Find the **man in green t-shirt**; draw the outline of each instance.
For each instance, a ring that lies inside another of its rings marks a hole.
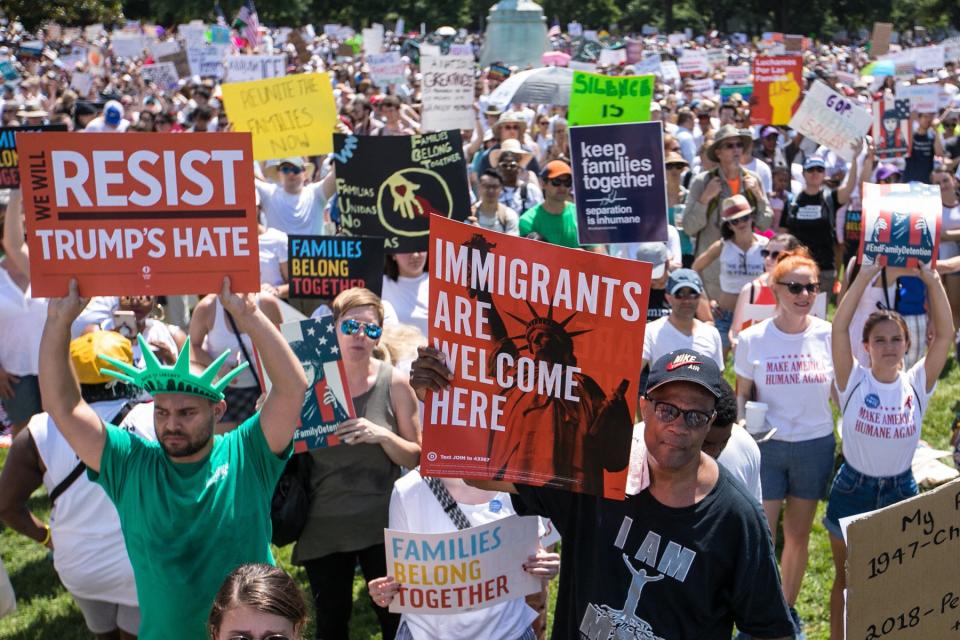
[[[540,173],[544,196],[544,202],[524,212],[519,221],[519,235],[525,237],[535,231],[545,242],[571,248],[581,248],[578,239],[576,211],[575,203],[568,201],[573,180],[571,167],[566,162],[555,160],[548,163]]]
[[[226,408],[222,391],[245,364],[213,382],[230,351],[224,353],[201,374],[190,371],[188,342],[174,366],[161,365],[141,335],[139,339],[146,366],[142,369],[101,355],[117,372],[101,366],[101,372],[142,388],[154,395],[154,419],[157,442],[149,442],[109,424],[105,425],[82,397],[69,358],[70,325],[89,301],[79,297],[77,281],[71,281],[68,297],[50,300],[40,348],[40,386],[45,396],[43,405],[86,467],[90,479],[100,484],[117,507],[127,550],[133,567],[141,612],[140,639],[201,640],[207,638],[206,621],[216,592],[224,578],[240,564],[255,562],[274,563],[271,552],[270,502],[277,479],[292,451],[292,440],[307,384],[304,371],[277,328],[257,307],[253,294],[233,295],[226,277],[219,301],[233,317],[239,331],[249,335],[273,384],[259,412],[228,434],[214,437],[214,427]]]

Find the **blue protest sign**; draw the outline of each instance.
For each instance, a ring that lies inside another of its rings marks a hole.
[[[572,164],[577,211],[579,241],[582,245],[656,241],[667,241],[667,207],[662,128],[660,122],[640,122],[623,124],[570,127]]]

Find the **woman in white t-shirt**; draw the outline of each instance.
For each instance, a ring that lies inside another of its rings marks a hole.
[[[753,399],[767,404],[766,427],[777,430],[769,440],[760,443],[763,507],[772,533],[776,536],[781,507],[786,499],[783,522],[784,542],[781,560],[782,581],[785,598],[799,626],[799,620],[794,608],[807,564],[809,538],[818,501],[824,498],[833,467],[835,445],[833,420],[829,403],[833,378],[830,323],[810,315],[819,289],[819,271],[815,262],[806,255],[789,255],[778,262],[770,278],[777,305],[775,316],[741,331],[735,357],[739,417],[744,418],[746,401]]]
[[[395,309],[398,323],[416,326],[424,336],[428,336],[429,274],[426,270],[428,256],[427,252],[387,254],[385,266],[381,298]]]
[[[451,638],[471,638],[476,639],[499,638],[505,640],[532,640],[536,638],[531,626],[537,618],[537,612],[527,606],[522,596],[483,609],[452,614],[403,614],[396,640],[445,640]],[[391,529],[419,533],[444,533],[456,531],[458,527],[439,501],[438,497],[415,469],[396,481],[389,506],[389,525]],[[487,524],[515,514],[509,494],[478,489],[468,486],[462,479],[440,479],[442,489],[454,500],[471,527]],[[524,570],[535,576],[551,579],[558,574],[560,561],[559,555],[541,550],[524,564]],[[391,576],[371,580],[368,584],[369,595],[378,606],[387,607],[402,585]]]
[[[767,238],[754,233],[752,224],[754,210],[747,198],[740,194],[736,194],[722,201],[721,212],[721,240],[716,241],[697,257],[692,268],[702,275],[705,270],[716,261],[720,260],[720,295],[715,302],[714,314],[716,327],[721,336],[725,357],[730,349],[729,334],[738,297],[743,287],[765,272],[765,261],[760,251],[767,245]]]
[[[863,324],[862,343],[869,356],[870,368],[861,365],[854,356],[848,329],[854,315],[856,303],[880,270],[876,265],[863,267],[836,311],[833,324],[832,347],[836,385],[842,411],[842,442],[844,461],[833,482],[823,524],[829,532],[836,572],[831,597],[831,638],[843,638],[843,591],[845,587],[846,548],[839,523],[842,518],[881,508],[916,495],[919,491],[910,466],[919,440],[923,416],[952,346],[952,320],[947,296],[937,272],[923,267],[918,274],[925,284],[934,328],[934,339],[924,357],[908,370],[903,370],[903,360],[912,339],[921,339],[925,336],[911,336],[906,323],[896,311],[887,309],[874,311]]]
[[[942,204],[941,237],[939,248],[939,260],[960,256],[960,198],[958,198],[958,186],[955,176],[942,168],[938,167],[931,173],[931,183],[940,187]],[[944,279],[944,284],[951,305],[955,328],[960,326],[960,275],[954,274]]]

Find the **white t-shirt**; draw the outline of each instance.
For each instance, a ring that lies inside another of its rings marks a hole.
[[[326,202],[323,191],[322,183],[312,183],[304,185],[300,193],[295,195],[288,193],[278,184],[256,181],[256,189],[261,201],[261,207],[268,227],[278,229],[288,234],[309,235],[322,235],[324,226],[323,213]]]
[[[38,361],[41,336],[47,313],[47,300],[43,298],[31,298],[29,286],[25,292],[13,281],[6,270],[0,267],[0,367],[10,374],[18,376],[39,374]]]
[[[526,605],[522,596],[518,598],[479,610],[442,615],[404,614],[403,618],[415,640],[433,640],[451,638],[475,639],[502,638],[518,638],[528,629],[538,614]],[[456,527],[418,472],[413,470],[395,482],[389,509],[389,525],[391,529],[420,533],[444,533],[456,531]],[[477,526],[496,521],[515,514],[510,497],[507,493],[498,493],[490,502],[474,505],[458,504],[472,525]]]
[[[84,472],[55,502],[50,517],[51,534],[54,547],[54,566],[61,580],[70,593],[78,597],[135,607],[138,603],[132,567],[128,558],[116,508],[99,485],[91,481]],[[79,458],[45,412],[31,417],[28,427],[46,471],[43,476],[43,483],[48,493],[64,480],[78,464]],[[144,418],[124,428],[148,440],[155,440],[152,411],[137,413]],[[92,403],[92,407],[104,422],[111,420],[129,400],[122,399]]]
[[[395,310],[399,323],[416,326],[424,336],[428,336],[429,273],[425,273],[418,277],[412,278],[400,276],[395,281],[387,277],[383,278],[382,292],[381,296],[383,300],[390,303]]]
[[[722,370],[724,366],[723,352],[721,340],[718,330],[712,325],[694,319],[694,327],[692,335],[688,336],[679,331],[669,320],[670,316],[665,316],[647,324],[644,335],[643,354],[643,360],[651,364],[661,357],[673,351],[680,349],[691,349],[713,359]]]
[[[914,452],[919,441],[923,416],[933,392],[926,392],[925,358],[921,358],[908,372],[900,372],[897,381],[886,383],[878,382],[870,370],[855,362],[845,390],[838,389],[843,414],[842,419],[842,447],[845,461],[859,472],[872,477],[885,477],[896,476],[910,469]]]
[[[760,450],[755,440],[743,427],[735,423],[732,427],[731,436],[717,460],[721,464],[746,487],[749,492],[762,504],[762,498],[760,468]]]
[[[757,394],[757,400],[768,405],[766,420],[767,428],[778,428],[775,439],[788,442],[799,442],[827,436],[833,432],[833,421],[829,403],[833,372],[830,322],[810,316],[808,328],[801,333],[789,334],[778,329],[771,318],[751,326],[739,333],[739,340],[735,355],[735,374],[753,381]]]
[[[259,235],[259,248],[260,282],[274,286],[278,286],[284,283],[280,268],[280,263],[288,262],[288,239],[287,234],[277,228],[268,228],[264,233]]]
[[[720,267],[720,285],[723,292],[733,294],[739,294],[743,287],[765,272],[765,264],[761,252],[768,242],[766,237],[755,234],[753,244],[745,251],[738,246],[732,239],[722,241],[721,253],[719,257]]]

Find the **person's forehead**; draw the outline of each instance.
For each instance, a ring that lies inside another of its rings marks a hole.
[[[210,401],[195,395],[174,393],[161,393],[154,396],[154,402],[155,408],[167,410],[181,410],[191,408],[201,408],[206,405],[210,405]]]
[[[650,393],[651,398],[658,401],[668,401],[684,409],[696,409],[709,412],[715,408],[715,397],[701,385],[683,380],[679,380],[665,383],[658,387]]]

